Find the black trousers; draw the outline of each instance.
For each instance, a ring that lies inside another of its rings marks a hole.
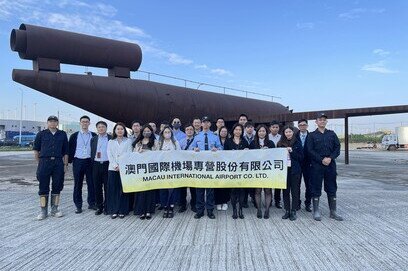
[[[301,168],[302,166],[302,173],[305,186],[305,205],[310,205],[311,203],[311,165],[309,160],[308,162],[302,163]],[[300,199],[300,195],[301,191],[299,189],[299,201]]]
[[[82,208],[83,201],[82,196],[82,190],[84,177],[86,176],[86,181],[88,193],[87,200],[89,206],[93,206],[95,203],[95,199],[94,186],[92,176],[92,172],[93,164],[91,158],[86,159],[82,159],[74,158],[73,163],[74,189],[73,196],[73,200],[77,208]]]
[[[239,203],[239,206],[242,207],[242,205],[244,202],[245,193],[245,189],[243,188],[232,188],[231,191],[231,203],[234,209],[235,207],[236,209],[236,204]]]
[[[297,207],[299,202],[299,198],[300,182],[301,174],[291,174],[291,170],[289,169],[288,168],[287,183],[287,188],[283,190],[283,194],[284,206],[285,210],[289,211],[292,210],[296,210]],[[289,198],[292,197],[292,200]]]
[[[179,191],[179,198],[178,202],[180,206],[187,206],[187,187],[183,187],[178,189]],[[190,193],[191,197],[190,202],[190,206],[195,207],[196,205],[196,188],[192,187],[190,187]]]
[[[108,177],[108,173],[109,161],[104,162],[100,162],[94,161],[93,164],[93,168],[92,170],[94,186],[95,194],[95,200],[97,208],[101,210],[106,210],[106,193]]]
[[[230,188],[215,188],[214,190],[215,204],[217,205],[222,204],[226,204],[230,199],[231,195]]]
[[[282,189],[274,189],[274,198],[275,204],[282,202],[281,201],[281,197]]]
[[[51,183],[52,188],[51,193],[54,194],[59,194],[63,188],[64,178],[64,166],[62,158],[57,158],[53,159],[47,158],[40,158],[37,170],[37,179],[39,182],[39,195],[48,195],[50,191],[50,178],[52,178],[52,185]]]

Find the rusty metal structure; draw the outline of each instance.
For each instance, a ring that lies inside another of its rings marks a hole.
[[[130,124],[132,120],[137,119],[144,123],[151,121],[158,122],[174,117],[179,117],[184,124],[191,121],[193,117],[200,117],[206,115],[214,119],[221,116],[229,123],[236,122],[239,115],[244,112],[256,123],[268,123],[272,120],[277,120],[283,123],[296,121],[302,118],[313,120],[318,112],[306,112],[294,113],[287,107],[275,102],[259,100],[211,92],[142,80],[130,79],[130,72],[139,70],[142,59],[142,52],[140,47],[136,44],[26,24],[22,24],[18,29],[13,29],[10,38],[10,49],[19,53],[20,58],[33,61],[33,70],[26,70],[14,69],[12,73],[13,80],[26,86],[115,122],[120,121]],[[348,165],[348,118],[354,116],[360,116],[408,112],[408,105],[401,106],[331,110],[323,111],[331,118],[345,118],[346,162]],[[99,76],[61,73],[60,64],[66,64],[104,68],[108,69],[108,76]]]

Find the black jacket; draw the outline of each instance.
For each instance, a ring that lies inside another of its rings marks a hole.
[[[301,168],[301,164],[303,160],[304,155],[303,152],[301,141],[300,141],[296,139],[292,147],[292,152],[290,153],[291,165],[291,174],[293,175],[297,174],[301,174],[302,170]]]
[[[99,136],[97,135],[96,135],[92,137],[90,142],[91,148],[91,159],[94,160],[95,158],[98,144],[98,140]],[[112,136],[108,134],[107,133],[108,141],[111,140]]]
[[[310,134],[308,130],[304,146],[302,147],[304,156],[303,161],[302,163],[305,164],[307,163],[310,164],[310,158],[308,152],[308,141],[310,137]],[[298,133],[296,135],[297,140],[299,141],[301,145],[300,131],[298,131]]]
[[[243,138],[242,138],[240,143],[238,144],[240,145],[235,144],[235,141],[234,143],[233,138],[227,138],[224,145],[224,150],[242,150],[246,148],[249,148],[249,145],[247,141]]]
[[[256,140],[254,140],[250,143],[249,148],[252,149],[260,149],[259,143],[258,145],[256,142]],[[269,140],[265,146],[266,147],[270,148],[274,148],[276,147],[273,141]]]
[[[331,157],[333,164],[335,159],[340,155],[340,143],[338,138],[334,131],[326,129],[323,134],[317,129],[312,132],[308,136],[309,140],[307,142],[307,148],[308,154],[313,164],[314,163],[321,164],[324,157]]]
[[[68,142],[69,148],[69,157],[68,162],[71,163],[73,162],[77,145],[77,140],[79,132],[80,131],[73,133],[70,137]],[[96,134],[97,133],[91,132],[91,136],[94,137]]]

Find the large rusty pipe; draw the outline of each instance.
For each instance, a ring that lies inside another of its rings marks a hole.
[[[96,67],[103,68],[111,68],[118,67],[127,68],[131,71],[136,71],[141,66],[142,56],[141,48],[136,44],[81,34],[26,24],[21,24],[19,29],[13,29],[10,38],[10,46],[12,50],[19,53],[20,58],[30,60],[36,60],[39,58],[46,58],[59,60],[62,63],[75,65]]]

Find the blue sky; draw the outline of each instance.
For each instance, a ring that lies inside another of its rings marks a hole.
[[[258,1],[250,3],[246,1],[207,1],[200,3],[193,1],[103,1],[96,2],[78,1],[55,1],[16,0],[12,1],[0,1],[0,45],[2,64],[0,68],[0,117],[14,116],[14,110],[20,106],[19,89],[23,89],[27,116],[33,117],[33,104],[37,102],[37,120],[59,110],[62,118],[66,120],[76,120],[83,111],[67,104],[16,84],[11,79],[11,69],[16,68],[31,68],[31,63],[19,59],[17,54],[10,51],[9,38],[11,29],[16,28],[23,22],[134,42],[142,46],[143,54],[142,70],[150,71],[193,80],[279,96],[282,104],[290,106],[295,112],[328,109],[408,104],[408,1]],[[364,118],[361,122],[402,123],[408,125],[408,113],[400,115]],[[62,72],[84,73],[85,67],[62,66]],[[93,73],[106,75],[108,71],[89,68]],[[132,74],[132,78],[141,78],[141,74]],[[169,83],[182,84],[176,81],[163,81]],[[162,82],[161,78],[151,78]]]

